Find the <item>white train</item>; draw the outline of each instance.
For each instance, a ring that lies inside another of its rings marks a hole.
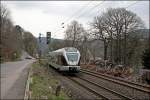
[[[59,49],[55,51],[51,52],[49,52],[48,59],[48,61],[49,65],[60,71],[76,72],[79,72],[80,70],[80,53],[76,48],[72,47],[67,47],[65,48]]]

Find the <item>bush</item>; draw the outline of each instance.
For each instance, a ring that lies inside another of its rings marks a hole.
[[[150,48],[149,48],[145,50],[142,57],[142,64],[143,64],[145,69],[150,69]]]

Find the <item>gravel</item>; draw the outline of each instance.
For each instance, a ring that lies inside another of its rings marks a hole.
[[[144,99],[149,99],[149,95],[147,92],[147,94],[137,90],[135,91],[136,90],[131,88],[115,83],[111,82],[101,78],[98,78],[94,76],[83,73],[79,76],[79,77],[88,79],[99,84],[100,85],[106,87],[122,94],[132,98],[136,99],[140,100],[139,99],[143,100]]]
[[[55,76],[55,79],[56,77],[59,81],[60,80],[62,86],[65,91],[71,99],[76,100],[80,100],[78,99],[83,100],[93,100],[98,98],[98,97],[84,88],[75,83],[69,79],[68,80],[67,76],[76,77],[76,75],[74,74],[65,74],[65,75],[61,73],[59,73],[55,70],[53,68],[49,68],[49,74]],[[79,74],[81,73],[77,73],[75,74]]]

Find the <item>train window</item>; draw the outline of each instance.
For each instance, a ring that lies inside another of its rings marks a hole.
[[[66,53],[67,57],[69,61],[77,61],[78,59],[78,53]]]

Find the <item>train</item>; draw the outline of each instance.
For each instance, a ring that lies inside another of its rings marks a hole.
[[[80,53],[78,49],[73,47],[64,47],[66,48],[62,48],[51,52],[49,52],[48,57],[48,64],[52,67],[58,70],[58,71],[65,72],[69,72],[78,73],[80,70],[80,60],[81,56]]]

